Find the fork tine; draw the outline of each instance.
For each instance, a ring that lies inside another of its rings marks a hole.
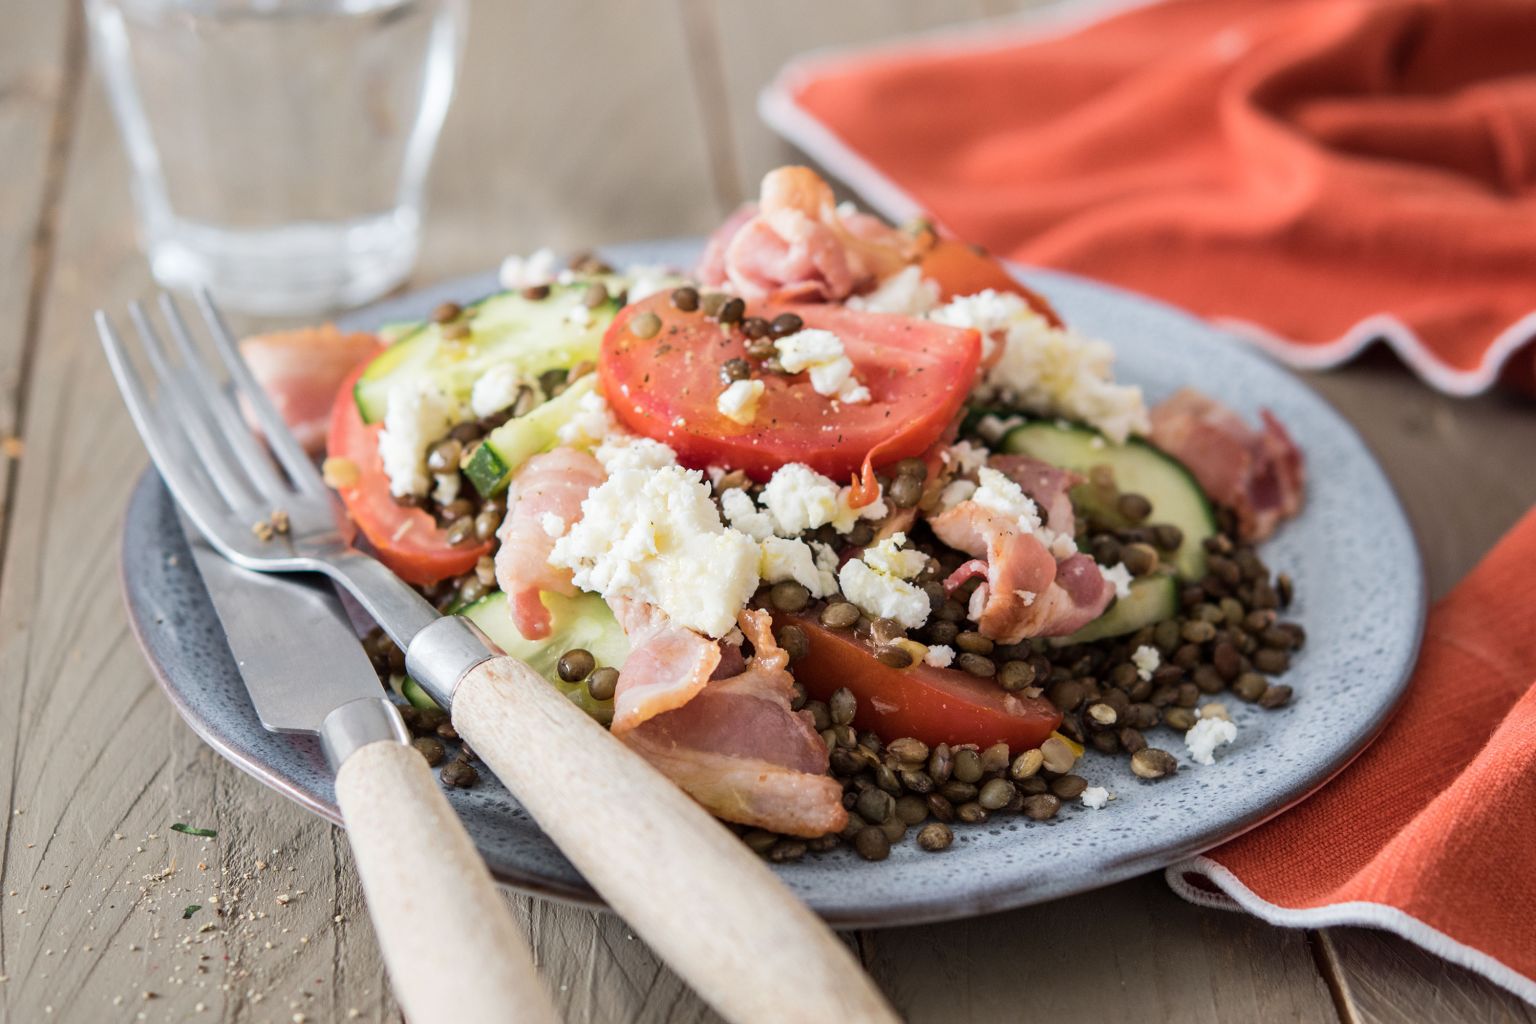
[[[188,446],[203,465],[218,490],[232,507],[249,512],[263,503],[261,497],[245,474],[234,462],[226,446],[221,443],[210,419],[203,397],[196,389],[182,386],[183,373],[171,364],[157,330],[139,302],[129,304],[130,317],[138,330],[140,341],[159,383],[159,406],[165,415],[178,420],[193,419],[204,434],[199,443]]]
[[[110,320],[103,311],[97,310],[94,319],[109,364],[131,418],[146,447],[157,470],[179,504],[210,541],[223,550],[228,549],[221,539],[220,522],[228,518],[229,511],[196,472],[197,461],[186,450],[185,439],[177,428],[166,429],[160,421],[159,415]]]
[[[271,403],[263,388],[256,382],[239,351],[235,341],[206,289],[198,289],[197,302],[205,320],[209,326],[219,353],[234,382],[253,410],[269,445],[296,488],[317,497],[329,497],[329,493],[312,463]]]
[[[217,433],[223,437],[268,503],[274,505],[281,504],[288,491],[288,484],[280,478],[267,453],[254,437],[221,385],[214,380],[204,357],[198,350],[174,300],[167,292],[160,295],[160,306],[181,357],[182,363],[193,379],[198,392],[210,397],[209,404]]]

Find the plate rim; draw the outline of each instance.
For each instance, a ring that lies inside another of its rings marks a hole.
[[[1421,544],[1391,479],[1357,429],[1306,381],[1258,351],[1245,347],[1244,351],[1285,376],[1333,413],[1338,425],[1368,457],[1410,539],[1414,601],[1411,642],[1401,671],[1393,682],[1385,711],[1350,744],[1307,773],[1309,780],[1272,807],[1262,807],[1191,837],[1120,859],[1106,858],[1094,872],[1078,872],[1068,884],[1040,888],[1025,882],[956,898],[907,897],[895,904],[866,903],[857,909],[812,907],[831,925],[843,928],[875,928],[934,923],[1005,911],[1085,892],[1171,866],[1246,833],[1305,801],[1335,778],[1369,747],[1400,710],[1421,651],[1428,608],[1428,593]],[[168,667],[153,655],[142,616],[147,609],[136,597],[128,572],[131,519],[136,509],[150,500],[153,489],[163,487],[152,464],[146,467],[132,487],[118,545],[119,588],[133,635],[161,690],[192,731],[220,756],[251,777],[333,824],[345,826],[336,804],[314,797],[259,758],[238,750],[194,710],[171,679]],[[567,884],[538,871],[521,871],[504,863],[487,862],[495,881],[513,890],[588,908],[611,909],[590,886]],[[435,294],[472,292],[494,279],[490,272],[453,277],[396,294],[337,317],[341,327],[378,318],[378,307],[419,300],[426,305]],[[1010,264],[1010,271],[1036,280],[1056,278],[1128,298],[1183,318],[1203,332],[1227,333],[1183,310],[1156,299],[1075,274]],[[699,242],[691,238],[671,238],[602,247],[610,252]]]

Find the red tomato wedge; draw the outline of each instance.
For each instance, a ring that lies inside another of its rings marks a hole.
[[[424,510],[400,506],[390,494],[389,481],[378,452],[378,437],[383,424],[364,424],[353,396],[353,386],[368,364],[363,364],[347,376],[332,407],[327,446],[329,457],[347,459],[357,467],[358,483],[338,490],[350,516],[375,548],[381,561],[400,577],[413,584],[424,585],[471,571],[480,557],[490,552],[493,544],[489,541],[471,546],[452,546],[432,515]]]
[[[927,743],[976,744],[982,747],[1005,741],[1014,752],[1039,746],[1062,721],[1062,713],[1044,697],[1027,698],[1008,693],[994,683],[977,679],[964,671],[920,665],[899,671],[876,661],[869,646],[848,631],[828,630],[813,616],[778,616],[775,621],[798,624],[809,639],[809,653],[794,664],[793,675],[813,697],[827,701],[838,688],[849,688],[858,701],[854,724],[857,729],[872,731],[888,740],[910,735]]]
[[[921,454],[953,423],[975,380],[980,357],[980,337],[974,330],[953,328],[903,316],[860,312],[833,305],[750,304],[746,314],[770,320],[786,312],[798,315],[806,328],[824,329],[839,335],[859,381],[871,391],[870,403],[842,404],[815,392],[805,373],[788,376],[753,371],[767,385],[751,425],[741,425],[719,412],[716,403],[723,388],[721,365],[733,357],[746,358],[744,333],[737,327],[725,328],[701,312],[681,312],[661,293],[624,308],[606,332],[598,364],[601,388],[616,416],[628,430],[670,444],[683,464],[698,469],[710,464],[742,469],[756,480],[764,480],[785,463],[800,462],[833,479],[846,480],[877,445],[881,465]],[[646,339],[631,333],[630,323],[647,312],[661,318],[661,331]]]
[[[923,276],[933,280],[940,286],[942,300],[947,301],[954,297],[975,294],[988,289],[1018,294],[1038,313],[1056,327],[1062,327],[1063,323],[1055,310],[1045,298],[1017,281],[1001,262],[980,248],[952,239],[940,239],[923,255],[920,265]]]

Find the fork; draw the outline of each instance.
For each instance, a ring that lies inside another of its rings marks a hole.
[[[586,879],[661,957],[722,1015],[731,1021],[895,1021],[888,1004],[842,942],[747,847],[641,757],[613,737],[525,664],[502,653],[467,619],[443,615],[379,562],[355,547],[343,512],[245,364],[222,317],[204,291],[197,304],[229,381],[261,427],[257,438],[203,356],[173,298],[161,295],[161,308],[177,350],[174,362],[148,315],[135,303],[129,312],[156,386],[150,393],[106,313],[96,312],[96,326],[128,410],[161,476],[189,519],[226,558],[253,571],[324,573],[350,592],[406,654],[406,670],[450,716],[454,726]],[[263,540],[253,528],[276,510],[287,514],[287,530]]]

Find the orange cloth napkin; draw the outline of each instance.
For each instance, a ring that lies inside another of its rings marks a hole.
[[[1025,263],[1066,269],[1149,293],[1233,326],[1295,366],[1334,366],[1376,339],[1387,340],[1428,382],[1457,395],[1483,391],[1503,372],[1506,383],[1536,391],[1536,7],[1530,0],[1169,0],[1126,10],[1067,33],[1009,22],[869,50],[813,57],[790,66],[761,97],[764,117],[890,217],[929,213],[948,231]]]
[[[1446,958],[1478,971],[1529,1001],[1536,1002],[1536,569],[1536,513],[1534,508],[1430,614],[1419,664],[1402,706],[1373,745],[1322,790],[1282,816],[1167,872],[1176,891],[1197,902],[1241,908],[1276,924],[1297,927],[1356,924],[1392,930]]]

